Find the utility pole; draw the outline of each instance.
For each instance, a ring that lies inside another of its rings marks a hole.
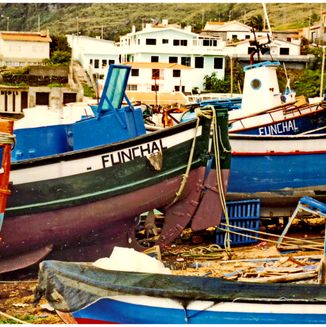
[[[77,15],[76,20],[76,25],[77,37],[79,34],[79,18]]]
[[[38,32],[40,32],[40,15],[38,15]]]

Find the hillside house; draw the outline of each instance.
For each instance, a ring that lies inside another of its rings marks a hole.
[[[132,67],[131,74],[128,85],[127,92],[128,96],[134,101],[146,101],[147,104],[166,105],[177,103],[186,103],[186,97],[182,94],[187,93],[191,93],[192,89],[192,81],[191,77],[194,69],[188,66],[182,65],[175,63],[147,62],[145,63],[137,62],[130,63],[124,63]]]
[[[214,22],[216,21],[206,23],[204,29],[201,34],[202,35],[218,37],[225,41],[229,42],[234,41],[238,41],[255,38],[252,32],[252,27],[249,26],[235,20],[234,21],[224,22]],[[256,37],[262,37],[267,35],[267,31],[256,31]]]
[[[0,34],[0,66],[18,66],[37,65],[41,64],[44,59],[50,59],[50,45],[51,39],[48,32],[23,32],[1,31]]]
[[[290,68],[301,69],[305,68],[307,64],[313,60],[313,55],[301,55],[300,53],[301,49],[299,44],[294,43],[285,41],[278,39],[273,39],[272,41],[268,46],[270,50],[267,54],[260,55],[260,60],[277,60],[281,62],[286,64],[286,66]],[[238,61],[244,65],[249,64],[250,60],[250,55],[255,48],[252,42],[254,40],[247,40],[234,43],[230,44],[226,47],[226,51],[230,56],[238,58]],[[268,42],[268,37],[260,37],[256,39],[260,44],[264,44]],[[255,60],[257,60],[257,53],[254,57]]]
[[[189,77],[188,86],[184,85],[186,91],[195,87],[202,89],[203,87],[204,76],[209,75],[213,72],[222,80],[224,77],[225,55],[223,50],[225,46],[225,42],[218,38],[212,37],[204,36],[191,32],[191,27],[187,26],[183,29],[173,25],[169,25],[167,20],[163,20],[161,24],[147,24],[142,30],[138,31],[133,26],[132,32],[120,37],[119,50],[122,62],[144,62],[177,64],[192,68],[192,73]]]
[[[308,27],[303,28],[303,35],[310,43],[321,44],[325,44],[326,42],[326,32],[325,28],[326,24],[326,11],[321,12],[321,19],[318,23]]]
[[[111,41],[98,38],[86,37],[88,36],[67,35],[67,41],[69,45],[72,49],[72,59],[79,61],[86,72],[90,75],[88,76],[97,75],[102,79],[107,69],[109,64],[119,63],[119,53],[114,41]]]

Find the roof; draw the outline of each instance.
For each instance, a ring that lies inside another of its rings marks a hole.
[[[156,92],[147,92],[131,91],[127,90],[126,92],[128,97],[131,101],[141,101],[142,103],[151,104],[156,104],[156,100],[159,105],[165,105],[177,103],[182,104],[184,104],[188,101],[182,92],[157,92],[157,94],[154,93]]]
[[[171,63],[153,62],[125,62],[122,64],[128,65],[133,67],[131,68],[140,68],[159,69],[192,69],[191,67],[175,63]]]
[[[47,32],[19,32],[7,31],[3,31],[1,32],[0,33],[0,38],[7,41],[16,41],[35,42],[50,42],[52,41]]]

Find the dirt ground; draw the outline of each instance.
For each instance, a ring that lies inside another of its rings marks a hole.
[[[166,266],[172,269],[175,274],[195,275],[204,276],[228,278],[229,274],[234,280],[234,272],[238,270],[242,272],[240,277],[245,277],[254,270],[261,269],[256,263],[240,262],[244,259],[282,257],[275,245],[260,241],[249,247],[237,247],[232,249],[232,259],[226,253],[211,242],[205,245],[203,241],[208,239],[200,235],[190,235],[183,240],[162,252],[162,260]],[[21,323],[38,324],[63,324],[65,323],[55,311],[50,308],[44,298],[35,306],[33,302],[34,298],[33,292],[37,284],[37,272],[35,271],[22,275],[14,275],[0,279],[0,325],[5,324],[17,324]],[[293,270],[297,271],[298,265],[303,266],[311,263],[286,260],[282,261],[282,269]],[[317,255],[321,255],[323,251],[319,251],[297,252],[291,255],[302,255],[308,258]],[[303,235],[305,237],[310,238],[310,235]],[[10,318],[13,317],[18,320]]]
[[[35,280],[11,281],[0,281],[0,324],[19,324],[20,322],[16,320],[10,319],[11,316],[25,323],[36,324],[60,324],[64,323],[58,315],[46,305],[46,302],[43,298],[40,303],[35,306],[33,303],[33,293],[38,281],[34,279]]]

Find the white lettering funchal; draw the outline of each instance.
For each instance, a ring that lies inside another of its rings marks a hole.
[[[101,156],[102,160],[103,168],[106,168],[115,165],[131,161],[137,158],[143,157],[161,151],[167,147],[163,146],[162,140],[157,140],[159,141],[155,141],[139,145],[134,147],[119,151],[113,152],[113,153]]]
[[[297,129],[295,122],[295,120],[291,120],[287,121],[284,121],[279,123],[266,126],[262,127],[259,128],[259,135],[277,135],[286,133],[292,131],[296,131]]]

